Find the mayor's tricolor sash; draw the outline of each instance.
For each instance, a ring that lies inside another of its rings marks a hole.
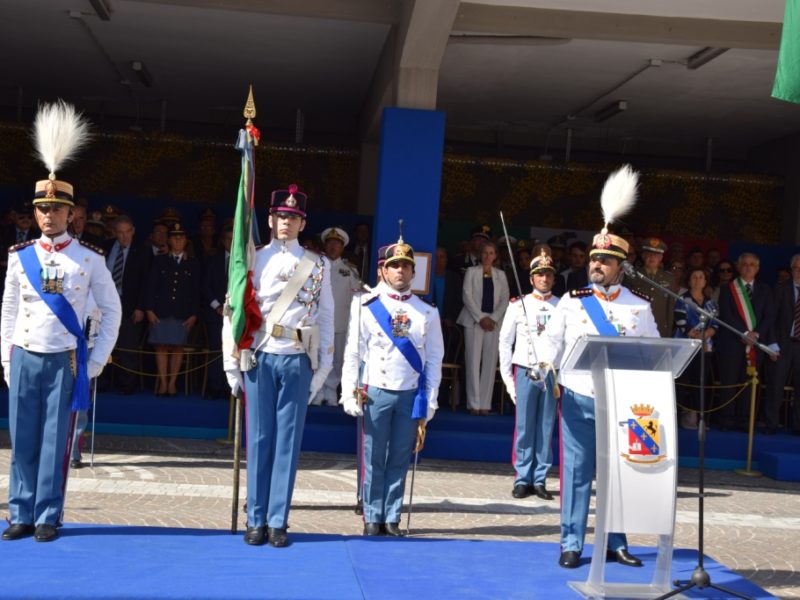
[[[745,324],[748,332],[754,332],[757,325],[757,321],[750,296],[747,292],[745,285],[741,278],[737,278],[728,284],[738,313]],[[745,350],[747,358],[748,366],[756,366],[756,351],[754,346],[745,346]]]
[[[76,376],[73,388],[71,407],[73,411],[87,410],[89,406],[89,381],[87,368],[88,358],[88,348],[86,338],[75,311],[63,294],[42,291],[41,278],[41,264],[35,250],[35,246],[31,245],[19,250],[17,254],[27,277],[41,298],[69,332],[76,337]]]
[[[411,418],[415,420],[427,418],[426,379],[422,360],[413,342],[407,337],[398,337],[394,335],[391,315],[378,297],[366,305],[381,328],[387,336],[394,344],[410,365],[419,375],[418,387],[414,401]]]
[[[613,324],[609,322],[595,294],[581,296],[580,300],[587,314],[600,335],[605,336],[619,336],[619,332]]]

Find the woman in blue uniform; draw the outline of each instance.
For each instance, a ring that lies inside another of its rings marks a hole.
[[[157,396],[176,397],[176,383],[183,356],[183,347],[187,341],[189,333],[197,321],[198,308],[197,301],[200,295],[200,282],[201,272],[198,260],[186,254],[187,236],[180,223],[172,223],[168,233],[169,253],[154,257],[148,274],[145,308],[150,327],[148,342],[155,347],[158,378]]]

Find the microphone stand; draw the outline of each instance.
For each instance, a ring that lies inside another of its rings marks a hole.
[[[705,330],[711,320],[732,332],[744,340],[750,341],[746,334],[739,331],[719,319],[711,312],[700,306],[690,298],[684,298],[638,271],[625,260],[622,264],[623,271],[632,278],[639,278],[690,308],[698,313],[700,317],[699,329],[701,333],[700,366],[698,432],[698,457],[699,473],[698,496],[698,563],[689,580],[685,581],[676,580],[672,583],[678,587],[670,592],[657,598],[659,600],[678,595],[695,587],[699,589],[712,588],[734,597],[748,599],[750,597],[713,583],[709,574],[704,567],[704,472],[706,431],[704,414],[705,410]],[[768,347],[756,342],[759,349],[771,356],[777,354]]]

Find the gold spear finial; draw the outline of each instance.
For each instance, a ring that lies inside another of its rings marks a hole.
[[[253,95],[252,83],[249,88],[248,96],[246,102],[243,113],[243,115],[247,120],[247,125],[251,125],[253,120],[256,116],[256,108]]]

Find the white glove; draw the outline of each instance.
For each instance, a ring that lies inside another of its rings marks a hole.
[[[427,412],[426,423],[430,422],[433,418],[437,409],[437,407],[429,405],[427,407]]]
[[[325,382],[332,368],[333,367],[320,367],[313,375],[310,384],[308,403],[310,404]]]
[[[10,390],[10,361],[2,361],[3,375],[6,385]]]
[[[239,392],[244,390],[244,384],[243,377],[241,371],[237,370],[226,370],[225,372],[227,380],[231,389],[232,396],[239,396]]]
[[[99,376],[103,371],[104,365],[95,361],[90,359],[88,362],[87,369],[89,379],[93,379]]]
[[[340,401],[346,414],[350,416],[355,417],[363,416],[363,410],[356,398],[351,396],[352,397],[342,397]]]
[[[516,404],[516,392],[514,380],[510,378],[503,377],[504,384],[513,404]]]

